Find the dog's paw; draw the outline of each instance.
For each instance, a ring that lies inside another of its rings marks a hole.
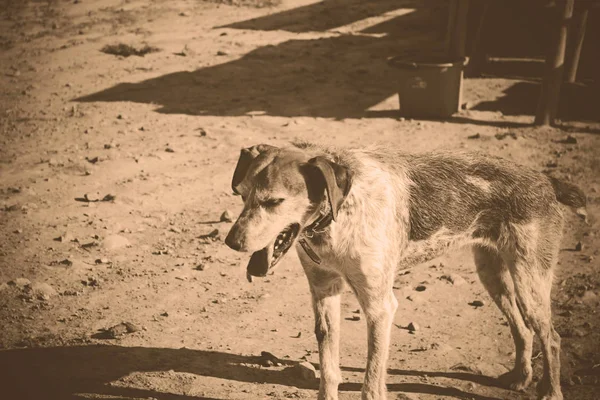
[[[532,378],[532,372],[514,369],[502,375],[498,379],[502,385],[512,390],[519,391],[523,391],[530,385]]]

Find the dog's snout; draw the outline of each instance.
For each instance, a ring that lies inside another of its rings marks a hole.
[[[236,251],[242,251],[243,244],[237,229],[236,230],[235,225],[229,232],[225,240],[225,244],[232,249]]]

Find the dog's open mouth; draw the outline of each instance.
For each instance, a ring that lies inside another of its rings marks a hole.
[[[300,229],[300,225],[296,223],[290,225],[280,232],[274,241],[266,247],[261,250],[254,252],[251,257],[247,267],[247,273],[249,280],[251,276],[263,277],[267,275],[268,271],[276,265],[283,257],[291,247],[298,235]]]

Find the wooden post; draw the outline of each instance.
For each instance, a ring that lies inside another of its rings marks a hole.
[[[477,76],[481,74],[481,70],[487,59],[487,55],[485,51],[481,46],[483,29],[490,4],[490,0],[480,0],[480,14],[476,30],[474,34],[470,51],[470,61],[466,71],[469,76]]]
[[[559,0],[557,3],[557,11],[558,17],[556,23],[556,34],[553,47],[549,49],[545,64],[545,72],[535,118],[534,125],[549,125],[554,124],[558,108],[564,65],[565,50],[566,46],[568,25],[573,14],[574,0]]]
[[[585,8],[574,13],[574,17],[569,29],[569,56],[566,63],[565,78],[566,82],[571,83],[575,82],[582,48],[586,29],[588,14],[588,5],[582,2],[579,4]]]
[[[453,58],[461,58],[466,56],[466,44],[468,24],[468,12],[469,0],[457,0],[457,7],[454,28],[450,50],[450,56]]]
[[[453,44],[455,40],[455,35],[456,19],[458,7],[458,0],[448,0],[448,16],[446,38],[446,45],[447,53],[449,56],[452,54],[452,50]]]

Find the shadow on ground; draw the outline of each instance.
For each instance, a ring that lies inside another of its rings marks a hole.
[[[504,115],[535,115],[537,105],[540,92],[540,82],[535,82],[524,81],[517,82],[504,91],[502,96],[493,101],[484,101],[476,105],[473,109],[480,111],[499,111]],[[600,121],[600,114],[598,114],[598,104],[600,104],[600,95],[597,90],[591,86],[580,84],[564,84],[561,90],[561,97],[559,107],[559,118],[565,121],[592,121],[596,122]]]
[[[220,27],[253,30],[280,30],[292,32],[324,32],[323,37],[307,40],[289,40],[279,44],[261,47],[235,60],[193,71],[182,71],[135,83],[121,83],[105,90],[74,99],[81,102],[116,102],[125,101],[158,105],[157,112],[194,115],[237,116],[252,114],[292,117],[299,116],[322,117],[333,119],[383,117],[398,118],[396,110],[372,111],[373,107],[397,93],[398,72],[386,62],[389,57],[413,58],[425,54],[439,53],[445,46],[440,35],[445,21],[440,8],[422,6],[425,2],[413,0],[374,0],[367,3],[358,0],[343,2],[320,2]],[[478,104],[473,110],[499,111],[505,115],[534,115],[540,89],[538,82],[519,82],[505,92],[504,96]],[[565,121],[600,121],[596,107],[600,99],[596,88],[582,85],[564,85],[558,117]],[[489,63],[486,73],[493,76],[542,77],[543,63],[518,61]],[[522,31],[524,45],[512,46],[515,55],[532,54],[531,46],[538,49],[535,55],[539,56],[540,36],[547,18],[537,17],[534,29],[523,22],[509,21]],[[338,27],[400,9],[407,12],[350,34],[333,33]],[[491,49],[503,55],[503,51],[491,40]],[[470,123],[459,119],[447,120],[452,123]],[[488,121],[474,121],[480,124],[496,124]],[[507,46],[507,39],[498,41]],[[510,123],[500,122],[500,127]],[[506,31],[498,28],[495,33]]]
[[[289,40],[277,45],[261,47],[236,60],[190,72],[183,71],[136,83],[121,83],[111,88],[76,99],[81,102],[111,101],[127,101],[159,105],[158,112],[197,115],[239,116],[251,113],[260,113],[277,116],[309,116],[341,119],[362,117],[368,109],[396,93],[396,72],[387,62],[388,57],[402,55],[409,57],[419,53],[428,53],[443,43],[435,38],[435,30],[428,21],[432,18],[430,9],[410,9],[407,13],[365,28],[358,34],[342,34],[309,40]],[[392,10],[401,9],[415,2],[383,0],[369,2],[368,7],[356,0],[337,4],[319,3],[236,24],[235,26],[252,26],[256,29],[279,29],[295,31],[315,30],[320,31]],[[365,14],[356,13],[364,9],[371,10]]]
[[[148,389],[131,388],[110,384],[134,372],[181,372],[242,382],[276,384],[317,390],[318,382],[309,384],[297,378],[291,366],[292,362],[283,360],[285,368],[281,370],[260,367],[260,357],[199,350],[91,345],[85,346],[20,349],[0,351],[0,386],[5,399],[80,399],[92,396],[109,396],[113,398],[154,398],[163,400],[179,400],[190,399],[218,400],[205,397],[193,397]],[[393,383],[388,385],[389,391],[433,394],[444,396],[463,397],[478,400],[498,400],[494,398],[465,392],[457,388],[421,383]],[[473,382],[482,385],[498,386],[496,379],[469,373],[437,372],[390,370],[390,374],[421,377],[443,377]],[[343,383],[339,388],[343,391],[361,391],[362,383]],[[362,369],[342,368],[348,371],[362,372]],[[166,375],[167,379],[177,380],[173,375]],[[181,385],[174,385],[177,389],[182,390]]]

